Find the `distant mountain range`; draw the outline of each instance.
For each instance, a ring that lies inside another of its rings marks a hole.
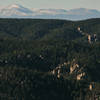
[[[60,19],[75,20],[80,20],[92,18],[100,18],[100,11],[93,9],[80,8],[68,10],[62,9],[30,9],[17,4],[13,4],[15,5],[11,5],[4,7],[0,7],[0,18],[33,18],[48,19]]]

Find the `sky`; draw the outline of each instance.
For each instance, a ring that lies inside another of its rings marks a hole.
[[[42,8],[40,9],[47,8],[48,9],[49,8],[64,9],[69,9],[80,8],[84,8],[95,9],[100,10],[100,0],[0,0],[0,6],[5,6],[13,4],[17,4],[22,5],[29,8],[40,8],[38,9]]]

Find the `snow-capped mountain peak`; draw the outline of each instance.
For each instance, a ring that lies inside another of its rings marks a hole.
[[[11,4],[13,5],[9,5],[4,8],[8,9],[17,9],[22,8],[22,6],[17,4]]]
[[[19,5],[15,4],[12,5],[8,7],[11,9],[14,8],[20,8]]]
[[[23,18],[27,16],[31,16],[29,15],[33,13],[34,12],[29,9],[17,4],[12,4],[14,5],[9,5],[5,7],[2,9],[0,9],[0,17],[3,18],[1,17],[6,18]]]

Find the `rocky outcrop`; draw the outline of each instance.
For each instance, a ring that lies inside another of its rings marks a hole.
[[[82,34],[82,35],[87,37],[88,43],[91,43],[89,44],[96,42],[97,40],[97,35],[95,34],[90,34],[82,31],[80,27],[78,27],[77,30],[78,32]]]
[[[72,77],[77,80],[81,80],[85,78],[84,77],[86,74],[83,67],[82,68],[74,58],[72,61],[64,62],[63,64],[59,64],[56,68],[51,71],[52,74],[58,78],[63,77],[65,78]]]

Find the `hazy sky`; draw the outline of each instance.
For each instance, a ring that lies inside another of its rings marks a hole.
[[[25,6],[29,8],[62,8],[66,9],[81,8],[85,8],[96,9],[100,10],[100,0],[0,0],[0,6],[3,6],[11,4],[19,4]]]

